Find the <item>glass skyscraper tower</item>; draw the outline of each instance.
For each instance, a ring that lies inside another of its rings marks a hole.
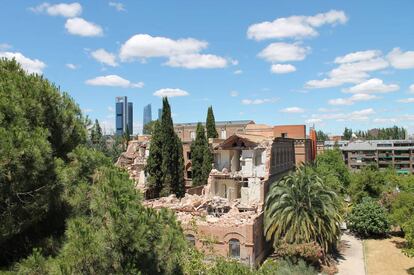
[[[149,104],[145,106],[143,110],[143,127],[152,121],[152,115],[151,104]],[[143,134],[147,134],[145,130],[143,130]]]
[[[126,96],[122,96],[124,97],[116,97],[115,109],[116,111],[115,121],[116,127],[116,133],[117,135],[121,135],[125,133],[128,129],[129,134],[133,136],[133,103],[128,101]]]

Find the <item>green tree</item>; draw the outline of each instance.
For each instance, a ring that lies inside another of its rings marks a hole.
[[[208,109],[206,122],[207,138],[218,138],[218,134],[216,128],[214,115],[213,110],[211,105]]]
[[[386,211],[379,203],[370,198],[364,198],[362,202],[353,207],[353,208],[347,219],[348,221],[348,227],[354,232],[363,237],[380,236],[384,236],[388,232],[389,228],[389,223]]]
[[[153,121],[150,122],[144,125],[143,129],[143,133],[147,134],[148,135],[152,135],[152,134],[154,130],[154,126],[157,120]]]
[[[322,130],[320,130],[316,132],[317,140],[320,141],[324,141],[329,140],[329,138],[328,134],[324,133]]]
[[[162,160],[161,171],[163,176],[162,181],[162,189],[160,193],[161,196],[165,196],[170,194],[174,194],[178,197],[184,196],[185,192],[184,174],[184,169],[182,148],[182,144],[179,138],[176,134],[174,130],[170,106],[166,96],[163,100],[163,105],[161,125],[162,156]]]
[[[78,145],[86,142],[86,122],[79,107],[66,93],[62,93],[57,87],[41,76],[32,74],[27,74],[15,60],[0,59],[0,66],[0,234],[0,264],[4,264],[29,252],[36,243],[45,235],[63,226],[64,212],[60,201],[61,187],[57,181],[55,162],[58,158],[67,161],[67,155]]]
[[[198,186],[207,184],[208,177],[211,170],[211,166],[212,158],[207,139],[206,140],[205,132],[204,128],[201,123],[198,122],[196,132],[196,139],[192,142],[191,147],[191,152],[192,174],[192,179],[193,185]]]
[[[343,159],[342,151],[336,148],[332,150],[327,150],[321,154],[316,157],[316,165],[315,170],[318,175],[324,179],[324,182],[338,193],[345,193],[350,183],[351,177],[348,169]]]
[[[339,212],[339,203],[336,194],[328,189],[321,178],[311,171],[309,167],[303,166],[290,175],[284,177],[272,186],[266,199],[264,225],[265,223],[265,235],[267,240],[272,240],[275,248],[281,243],[295,244],[308,243],[314,241],[320,245],[325,253],[332,251],[335,247],[340,235],[340,231],[339,224],[341,220]]]
[[[351,178],[351,182],[348,189],[350,195],[354,202],[360,203],[364,197],[379,198],[384,190],[384,188],[386,185],[386,179],[376,166],[366,166],[357,173],[353,173]]]
[[[103,139],[102,129],[101,128],[98,120],[96,119],[94,124],[91,130],[91,142],[96,145],[102,143]]]
[[[350,140],[352,137],[352,133],[353,135],[352,129],[350,129],[346,127],[343,133],[343,139],[346,140]]]
[[[148,177],[147,182],[148,182],[148,186],[152,188],[154,192],[155,197],[159,197],[161,191],[163,187],[163,174],[160,168],[162,165],[162,148],[163,144],[162,137],[161,124],[157,119],[153,126],[153,131],[150,144],[149,155],[145,168],[145,172]]]

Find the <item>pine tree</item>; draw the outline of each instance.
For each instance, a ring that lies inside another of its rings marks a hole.
[[[161,133],[160,133],[162,144],[162,161],[161,170],[163,177],[163,186],[160,195],[165,196],[170,194],[174,194],[178,197],[182,197],[185,192],[185,187],[183,173],[184,169],[182,151],[182,144],[174,130],[170,107],[167,98],[163,98],[163,107],[161,125]]]
[[[161,126],[159,121],[155,121],[153,125],[153,131],[150,145],[149,154],[145,168],[145,172],[148,177],[148,186],[153,188],[155,197],[159,197],[159,195],[163,185],[163,176],[162,172],[160,168],[162,164],[162,151]]]
[[[207,139],[210,138],[218,138],[218,134],[216,128],[214,115],[213,110],[211,105],[208,109],[207,117],[206,122],[207,135]]]
[[[94,145],[98,144],[102,142],[102,136],[103,138],[102,131],[102,130],[99,123],[97,119],[96,119],[91,131],[91,140]]]
[[[191,151],[192,173],[192,181],[195,186],[203,185],[207,183],[208,176],[210,171],[207,172],[208,164],[209,160],[211,168],[211,157],[209,157],[210,154],[204,128],[201,123],[197,123],[196,138],[191,145]]]

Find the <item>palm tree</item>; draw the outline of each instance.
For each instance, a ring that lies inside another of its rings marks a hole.
[[[339,212],[339,201],[336,194],[328,189],[321,178],[314,172],[310,166],[304,165],[291,174],[284,177],[277,183],[272,186],[266,200],[265,213],[265,235],[267,240],[273,240],[273,245],[275,248],[281,243],[296,244],[315,242],[319,244],[325,254],[334,249],[339,238],[340,234],[340,225],[341,218]]]

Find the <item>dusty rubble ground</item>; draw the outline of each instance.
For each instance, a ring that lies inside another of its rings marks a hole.
[[[219,197],[209,197],[205,195],[193,195],[187,194],[182,199],[178,199],[173,195],[157,199],[144,201],[144,205],[155,209],[166,208],[170,209],[176,212],[177,219],[184,224],[187,224],[195,220],[198,225],[221,224],[220,225],[236,225],[254,224],[254,221],[258,215],[256,206],[254,206],[248,209],[239,210],[238,205],[240,204],[239,200],[229,201],[226,199]]]

